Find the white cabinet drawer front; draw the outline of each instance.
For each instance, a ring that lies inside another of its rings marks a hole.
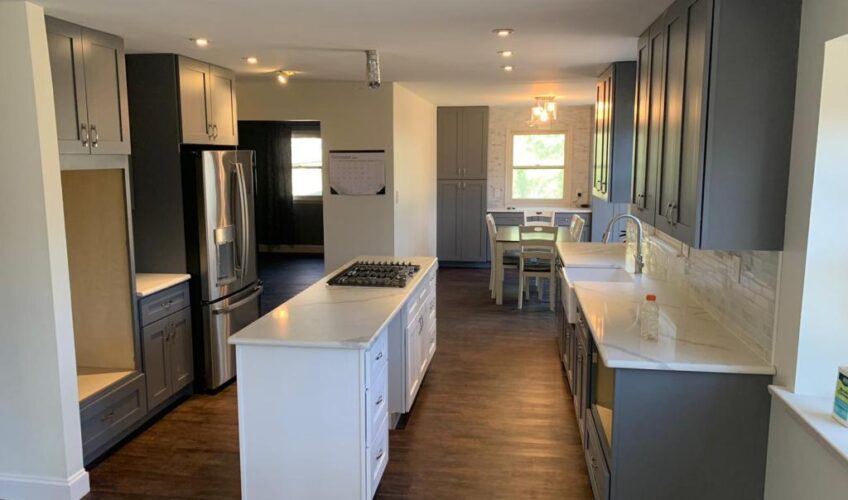
[[[372,387],[379,373],[385,369],[387,365],[388,353],[388,332],[384,330],[372,346],[366,353],[366,383],[367,387]]]
[[[373,384],[366,391],[366,420],[367,426],[366,431],[366,435],[370,441],[375,432],[385,415],[388,415],[388,370],[385,366],[376,376]]]
[[[383,424],[371,445],[367,450],[369,479],[370,480],[369,497],[373,498],[386,467],[389,458],[388,437],[388,419],[386,419]]]

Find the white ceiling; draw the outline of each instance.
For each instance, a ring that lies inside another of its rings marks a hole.
[[[128,52],[176,52],[235,69],[240,74],[264,74],[280,68],[302,71],[298,78],[345,80],[364,79],[366,48],[380,51],[383,81],[404,82],[417,93],[439,105],[527,105],[538,93],[557,94],[560,104],[592,103],[595,76],[611,61],[634,59],[637,36],[672,0],[162,0],[34,0],[44,6],[48,14],[124,37]],[[514,51],[512,74],[499,69],[506,62],[495,52],[507,49]],[[516,29],[513,36],[501,40],[490,31],[503,26]],[[196,36],[210,39],[210,46],[202,50],[187,40]],[[248,55],[259,57],[259,64],[251,66],[242,59]]]

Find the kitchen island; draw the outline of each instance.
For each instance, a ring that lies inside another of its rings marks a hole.
[[[436,349],[436,259],[432,257],[401,258],[366,256],[354,259],[233,336],[229,341],[236,346],[242,498],[299,498],[372,499],[388,460],[388,429],[410,410]],[[358,260],[408,262],[421,267],[403,288],[351,287],[328,286],[328,280]]]

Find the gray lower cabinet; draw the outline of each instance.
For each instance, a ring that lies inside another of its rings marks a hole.
[[[145,375],[140,372],[126,379],[116,388],[104,393],[80,408],[82,444],[85,464],[87,464],[116,443],[128,433],[146,416],[148,407],[147,403]]]
[[[129,120],[124,46],[122,38],[46,16],[47,41],[50,59],[59,146],[59,152],[65,154],[130,154]]]
[[[773,377],[764,375],[608,368],[604,363],[585,324],[581,321],[576,326],[573,351],[567,354],[566,366],[572,371],[571,388],[578,417],[588,474],[596,500],[675,500],[754,499],[763,497],[770,404],[768,389]]]
[[[485,262],[487,258],[487,236],[485,223],[486,189],[486,180],[461,181],[457,180],[439,180],[437,196],[437,253],[440,260],[460,262]]]
[[[142,332],[143,366],[147,381],[147,404],[150,409],[154,409],[170,399],[193,381],[193,365],[190,309],[187,302],[185,307],[160,318],[143,325]],[[163,303],[168,296],[173,296],[174,289],[167,289],[144,299],[155,299],[150,301]]]

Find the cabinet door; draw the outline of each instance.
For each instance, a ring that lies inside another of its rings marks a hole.
[[[171,366],[169,359],[168,337],[171,331],[171,319],[167,317],[145,326],[142,330],[143,363],[147,389],[148,408],[154,408],[163,402],[172,394],[171,387]]]
[[[440,260],[455,261],[460,259],[458,240],[459,231],[460,195],[461,181],[449,180],[439,180],[437,187],[437,255]]]
[[[461,108],[451,107],[439,107],[437,111],[437,174],[439,179],[456,179],[460,177],[458,164],[459,158],[459,134],[461,114]]]
[[[686,51],[686,65],[683,78],[682,111],[681,116],[679,172],[671,217],[674,225],[673,236],[690,245],[697,245],[697,229],[701,215],[701,201],[702,179],[706,130],[706,100],[707,96],[710,37],[712,21],[712,0],[697,0],[687,2],[680,16],[687,21],[687,30],[685,43]]]
[[[125,60],[123,41],[118,37],[91,30],[83,29],[83,56],[85,67],[85,87],[91,150],[92,154],[130,154],[129,119],[128,114]]]
[[[238,145],[237,130],[235,82],[235,72],[219,67],[211,66],[209,77],[211,88],[210,94],[211,110],[211,120],[213,139],[214,144]]]
[[[179,81],[182,142],[186,144],[212,144],[211,122],[211,108],[210,91],[211,87],[210,74],[210,65],[183,57],[179,57]]]
[[[655,223],[656,227],[667,234],[673,234],[673,217],[680,166],[680,144],[682,125],[681,120],[682,116],[684,79],[686,67],[686,45],[687,19],[683,16],[673,16],[671,10],[667,16],[667,24],[665,29],[666,45],[666,52],[664,72],[664,81],[661,153],[659,160],[656,218]]]
[[[420,338],[422,334],[423,323],[420,311],[411,320],[406,328],[406,344],[407,352],[406,375],[407,379],[406,392],[406,398],[407,404],[411,407],[413,401],[418,391],[421,380],[420,375],[421,357],[421,347]]]
[[[171,379],[171,393],[175,393],[193,381],[193,374],[192,342],[190,308],[186,308],[170,316],[171,326],[171,332],[168,343],[168,349]]]
[[[485,179],[487,175],[487,152],[488,130],[488,107],[464,107],[462,111],[459,145],[459,163],[461,178],[468,179]]]
[[[657,174],[661,157],[661,138],[663,119],[663,74],[665,55],[665,36],[661,26],[657,29],[651,28],[649,40],[649,81],[648,104],[647,146],[643,188],[644,192],[643,199],[644,210],[637,203],[637,209],[635,214],[650,224],[654,224],[656,213]]]
[[[602,136],[603,140],[600,155],[601,153],[600,161],[601,165],[600,174],[600,191],[605,200],[608,198],[609,176],[611,165],[612,140],[611,131],[612,105],[613,107],[612,97],[613,83],[612,79],[613,73],[610,71],[603,76],[602,87],[603,91],[602,96]]]
[[[649,128],[650,62],[650,33],[646,32],[639,40],[637,56],[637,81],[636,96],[633,177],[632,200],[634,214],[647,221],[649,212],[646,201],[648,136]]]
[[[605,81],[599,80],[596,84],[595,113],[594,118],[593,155],[592,161],[593,165],[593,194],[597,197],[604,199],[603,193],[601,190],[602,167],[601,160],[603,145],[603,128],[602,117],[604,104],[603,99]]]
[[[487,231],[485,222],[486,206],[486,181],[478,180],[474,181],[462,181],[460,200],[459,246],[460,260],[470,262],[485,262],[487,255]]]
[[[86,154],[90,153],[85,86],[83,55],[82,27],[53,18],[46,17],[47,36],[52,78],[59,148],[59,152],[65,154]]]

